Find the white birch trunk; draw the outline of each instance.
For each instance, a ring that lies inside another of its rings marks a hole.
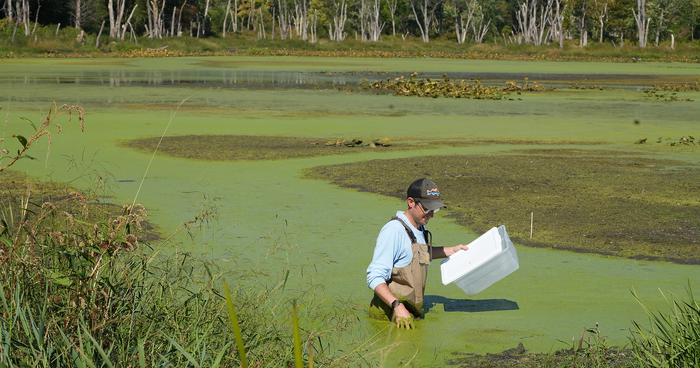
[[[347,4],[346,0],[334,0],[334,13],[332,23],[329,23],[329,36],[332,41],[340,42],[346,39],[346,35],[344,29],[347,19]]]
[[[650,20],[646,14],[646,0],[636,0],[636,12],[634,9],[632,10],[635,20],[637,28],[638,34],[638,44],[640,48],[645,48],[647,44],[648,27]]]
[[[410,2],[413,13],[420,32],[422,41],[426,43],[430,41],[429,35],[430,29],[430,25],[434,11],[439,2],[440,1],[436,1],[431,7],[431,0],[420,0],[419,9],[421,12],[421,17],[418,16],[414,2],[414,0],[411,0]]]
[[[397,11],[398,0],[387,0],[387,5],[390,13],[392,28],[392,36],[396,35],[395,19],[396,9]]]

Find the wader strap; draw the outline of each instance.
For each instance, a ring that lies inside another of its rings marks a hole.
[[[431,262],[432,260],[432,233],[426,229],[422,225],[421,228],[425,240],[428,247],[428,252]],[[401,218],[397,217],[393,217],[392,220],[396,220],[400,222],[403,226],[405,228],[406,232],[410,239],[412,244],[418,242],[414,234],[410,228]]]
[[[412,244],[417,242],[417,240],[415,236],[410,228],[401,218],[397,217],[393,217],[392,220],[396,220],[400,222],[403,226],[405,228],[406,232],[410,239]]]

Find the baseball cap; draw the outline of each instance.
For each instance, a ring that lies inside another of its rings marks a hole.
[[[436,183],[429,179],[425,178],[421,178],[416,180],[409,185],[407,192],[407,197],[411,197],[418,202],[420,202],[427,211],[435,211],[446,206],[444,204],[441,200],[440,193]]]

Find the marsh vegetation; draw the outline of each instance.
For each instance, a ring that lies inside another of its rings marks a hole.
[[[160,145],[159,151],[172,156],[195,159],[220,161],[233,160],[274,160],[350,153],[355,152],[401,150],[409,149],[414,146],[408,143],[395,143],[387,138],[381,138],[365,140],[359,138],[347,139],[340,138],[333,139],[290,137],[229,135],[191,135],[187,136],[172,136],[164,137]],[[129,147],[150,152],[158,145],[161,137],[155,137],[129,141],[124,144]]]
[[[41,310],[59,310],[55,315],[72,321],[63,333],[81,333],[65,343],[58,327],[59,342],[50,345],[98,365],[104,361],[97,347],[82,354],[73,346],[100,346],[115,365],[129,358],[138,366],[143,355],[147,364],[212,365],[226,347],[220,364],[238,365],[238,355],[228,323],[222,281],[230,281],[250,364],[295,365],[292,307],[297,300],[304,360],[321,365],[442,365],[451,358],[481,359],[456,353],[497,352],[524,342],[523,362],[529,355],[573,348],[579,355],[561,354],[561,362],[586,362],[587,349],[577,350],[582,328],[599,323],[609,350],[627,353],[631,318],[646,329],[646,316],[628,292],[634,288],[652,311],[664,311],[657,289],[676,291],[689,280],[697,280],[697,266],[645,261],[545,249],[559,244],[557,239],[574,234],[576,241],[560,243],[573,249],[591,246],[594,252],[616,251],[624,257],[682,257],[693,250],[674,227],[696,227],[697,144],[686,144],[696,133],[697,104],[681,100],[667,102],[645,97],[642,91],[657,84],[696,81],[699,69],[692,64],[520,63],[430,59],[299,58],[291,57],[213,57],[154,59],[6,59],[0,71],[0,94],[3,100],[0,132],[14,150],[22,143],[5,132],[29,135],[31,128],[20,117],[36,118],[53,99],[86,105],[90,122],[85,133],[65,134],[54,140],[48,162],[44,144],[35,146],[34,160],[19,161],[14,198],[22,205],[28,179],[36,189],[40,179],[71,183],[72,191],[87,197],[90,214],[106,207],[104,220],[124,216],[123,207],[106,203],[131,203],[153,149],[178,101],[189,98],[178,113],[139,195],[148,210],[147,223],[157,224],[162,239],[154,243],[136,232],[137,246],[118,231],[110,238],[108,222],[82,237],[99,249],[62,245],[54,263],[45,262],[60,273],[19,274],[42,282],[29,295],[58,295],[68,301],[92,294],[59,284],[81,285],[82,279],[68,271],[68,256],[83,262],[74,268],[81,270],[103,251],[97,239],[107,239],[100,271],[113,284],[149,293],[157,298],[114,291],[100,279],[94,282],[97,303],[112,291],[105,330],[99,331],[100,317],[86,303],[83,325],[67,316],[71,304],[37,303],[36,321],[52,317]],[[534,211],[533,247],[518,247],[522,270],[470,300],[459,289],[441,286],[439,277],[429,277],[428,291],[439,296],[425,319],[411,335],[371,324],[365,317],[369,293],[361,279],[377,228],[396,208],[405,181],[424,173],[459,186],[467,183],[468,196],[485,195],[483,203],[501,206],[501,211],[473,213],[480,204],[450,192],[445,197],[464,200],[466,205],[452,202],[449,211],[458,221],[439,219],[430,224],[440,242],[471,240],[483,225],[502,221],[528,244],[530,214]],[[451,80],[478,78],[491,85],[528,76],[556,89],[521,93],[522,102],[402,96],[344,88],[366,77],[384,79],[416,72],[434,80],[447,73]],[[317,166],[353,164],[324,171],[347,174],[345,185],[328,185],[330,175],[314,181],[302,175]],[[48,355],[26,347],[31,341],[20,320],[13,329],[26,357]],[[578,219],[576,210],[560,220],[551,218],[579,202],[582,219],[614,221],[600,229]],[[144,338],[142,354],[116,319],[124,321]],[[35,299],[18,304],[7,296],[8,308],[28,316]],[[344,186],[360,181],[378,186],[367,190],[388,195],[359,193]],[[92,169],[102,174],[105,190],[92,197]],[[520,306],[517,310],[485,310],[496,299]],[[115,296],[130,297],[139,310],[127,313]],[[567,88],[571,83],[600,85],[603,91]],[[564,235],[545,226],[569,220]],[[195,225],[211,207],[216,215],[200,227]],[[88,224],[74,230],[80,234],[99,220],[76,217]],[[599,214],[582,214],[609,197]],[[461,304],[481,306],[479,312],[452,309]],[[697,92],[690,87],[677,95],[697,100]],[[585,239],[573,228],[578,225],[596,238]],[[60,211],[52,214],[58,228],[65,218]],[[54,195],[45,197],[62,208],[64,202]],[[386,136],[390,145],[369,144]],[[530,202],[505,202],[521,195]],[[386,176],[392,180],[385,188],[378,178]],[[493,165],[513,171],[505,177]],[[644,225],[659,230],[657,234],[643,231]],[[44,198],[33,188],[31,200]],[[661,219],[652,224],[645,214]],[[646,144],[632,144],[648,136]]]
[[[448,200],[449,215],[466,226],[482,233],[495,225],[506,224],[513,238],[523,244],[636,258],[661,259],[684,263],[700,263],[698,256],[700,233],[700,206],[695,195],[700,189],[700,168],[681,162],[640,157],[632,153],[574,149],[528,149],[491,155],[430,156],[407,159],[379,160],[314,168],[308,172],[311,177],[322,178],[345,187],[400,197],[404,191],[403,173],[408,172],[436,179]],[[530,213],[534,215],[534,232],[530,238]]]

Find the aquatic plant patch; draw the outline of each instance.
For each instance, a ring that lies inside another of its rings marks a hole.
[[[430,177],[439,183],[449,209],[449,217],[479,233],[499,224],[505,224],[513,238],[522,244],[645,259],[662,259],[680,263],[700,263],[700,202],[697,195],[700,191],[700,168],[677,161],[652,159],[633,155],[612,155],[602,152],[559,149],[538,149],[531,152],[523,151],[492,155],[425,156],[413,158],[381,160],[317,167],[308,171],[308,177],[324,179],[341,186],[398,197],[403,197],[406,184],[417,177]]]
[[[407,96],[430,97],[434,98],[441,97],[476,99],[501,100],[507,98],[511,93],[532,92],[542,91],[545,89],[538,82],[530,82],[526,77],[521,83],[514,81],[507,81],[504,86],[488,86],[483,84],[478,80],[469,81],[465,80],[453,80],[444,75],[442,79],[419,78],[416,72],[407,77],[401,76],[383,81],[374,81],[365,83],[363,87],[368,90],[390,92],[397,96]]]
[[[406,149],[413,146],[406,143],[395,142],[387,138],[378,138],[370,139],[356,138],[348,139],[340,138],[336,139],[260,136],[234,135],[187,135],[179,136],[164,137],[158,151],[173,156],[194,159],[219,161],[230,160],[269,160],[318,156],[356,152],[379,151]],[[125,146],[151,152],[155,149],[160,139],[159,137],[152,137],[125,142]]]

